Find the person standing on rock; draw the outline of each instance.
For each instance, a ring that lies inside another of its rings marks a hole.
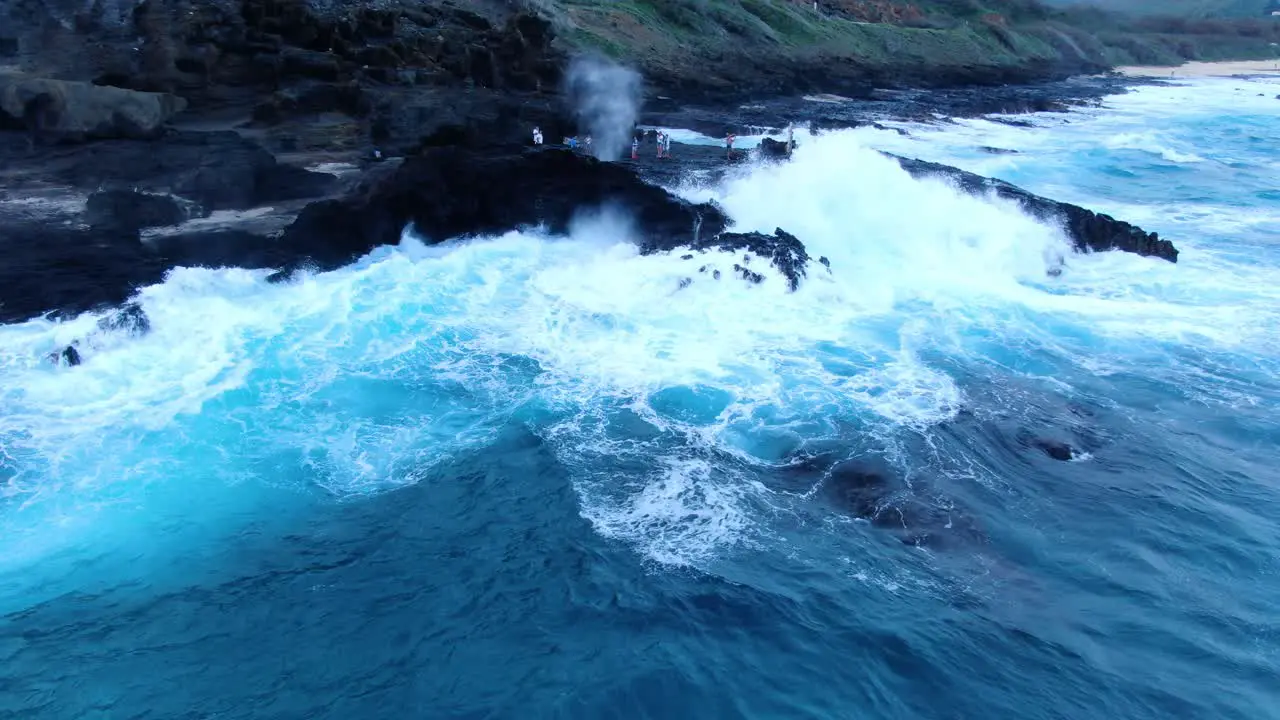
[[[638,160],[639,148],[640,144],[638,138],[633,137],[631,158],[634,162],[634,160]]]
[[[535,146],[541,146],[543,143],[543,136],[540,128],[535,126],[533,130],[533,142]]]
[[[733,155],[733,145],[736,138],[736,134],[729,132],[726,137],[726,142],[727,156],[730,160]]]
[[[665,158],[670,159],[671,155],[670,153],[671,147],[671,137],[669,133],[664,136],[663,154]]]
[[[587,153],[590,154],[592,150],[592,146],[593,142],[591,134],[586,134],[584,141],[584,148]]]
[[[664,143],[665,135],[659,131],[656,135],[655,141],[658,160],[664,158]]]

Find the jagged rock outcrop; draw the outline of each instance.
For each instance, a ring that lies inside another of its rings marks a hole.
[[[37,141],[76,142],[99,138],[148,138],[157,136],[172,117],[186,107],[186,100],[173,95],[96,86],[88,83],[46,79],[10,78],[0,80],[0,127],[26,130]]]
[[[128,303],[98,320],[98,329],[104,332],[117,332],[136,337],[149,333],[151,329],[151,322],[142,307],[136,303]]]
[[[145,228],[176,225],[189,219],[188,209],[178,199],[170,195],[146,193],[130,190],[106,190],[92,193],[86,201],[84,220],[96,230],[115,230],[135,233]]]
[[[779,271],[793,292],[806,276],[810,258],[801,240],[779,228],[772,234],[723,232],[728,220],[714,204],[691,204],[641,179],[625,165],[603,162],[573,152],[550,149],[485,155],[454,147],[428,150],[421,157],[412,157],[347,198],[316,202],[305,208],[277,242],[305,263],[323,268],[340,265],[378,245],[396,243],[407,225],[430,242],[468,235],[496,234],[518,228],[541,227],[553,233],[567,233],[579,213],[614,207],[630,218],[642,255],[686,249],[742,254],[733,265],[733,272],[749,282],[763,282],[766,278],[750,266],[754,258],[761,258]]]
[[[153,193],[169,193],[198,205],[204,212],[227,209],[238,210],[276,202],[317,197],[336,189],[339,181],[333,176],[281,163],[257,143],[231,131],[213,132],[176,132],[154,141],[101,141],[79,152],[61,155],[46,163],[44,174],[47,179],[79,188],[137,190]]]
[[[695,250],[713,250],[732,253],[744,252],[740,260],[732,265],[733,271],[744,280],[755,283],[763,282],[764,276],[750,268],[752,258],[761,258],[767,261],[784,276],[791,291],[795,291],[807,274],[807,268],[810,258],[802,242],[797,238],[778,227],[773,234],[727,232],[701,237],[698,243],[688,246]],[[670,243],[647,243],[642,248],[642,255],[672,250]],[[699,272],[706,272],[710,266],[703,265]]]
[[[713,204],[690,204],[642,180],[626,167],[566,151],[552,149],[484,155],[455,147],[441,147],[405,160],[402,165],[356,196],[314,203],[305,208],[279,240],[283,246],[308,249],[311,260],[323,267],[344,263],[375,246],[397,242],[403,229],[410,224],[429,241],[440,241],[464,235],[501,233],[515,228],[541,226],[554,233],[566,233],[579,211],[615,205],[632,217],[639,241],[650,250],[699,245],[699,240],[720,234],[728,220]]]
[[[789,156],[792,149],[788,143],[767,137],[762,139],[758,149],[759,154],[768,158],[784,158]]]
[[[904,169],[914,176],[935,176],[948,178],[964,191],[976,195],[992,194],[1018,203],[1024,211],[1047,222],[1060,223],[1078,251],[1093,252],[1120,250],[1144,256],[1161,258],[1176,263],[1179,252],[1173,243],[1129,223],[1084,208],[1035,195],[1006,182],[981,176],[941,164],[891,155]]]

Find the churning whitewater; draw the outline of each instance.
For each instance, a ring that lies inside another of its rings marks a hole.
[[[179,268],[134,298],[151,325],[145,334],[105,313],[0,326],[0,687],[0,711],[42,717],[304,716],[471,717],[1278,717],[1280,500],[1275,451],[1280,444],[1280,195],[1275,188],[1280,106],[1274,81],[1218,80],[1136,90],[1092,108],[1009,126],[1000,118],[805,135],[789,163],[737,169],[721,183],[678,188],[685,198],[718,201],[741,231],[789,230],[831,267],[814,264],[796,292],[760,259],[761,285],[733,277],[740,256],[716,252],[639,255],[623,212],[586,208],[568,238],[528,232],[427,247],[412,234],[341,269],[271,285],[267,271]],[[1062,230],[1024,215],[1014,204],[962,194],[941,180],[915,180],[877,149],[943,161],[1124,218],[1174,239],[1185,253],[1178,264],[1121,253],[1074,255]],[[83,365],[54,367],[45,357],[77,341]]]

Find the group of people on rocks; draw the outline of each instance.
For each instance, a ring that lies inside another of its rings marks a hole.
[[[593,137],[589,133],[580,141],[578,136],[568,136],[563,138],[562,144],[572,150],[576,151],[580,149],[588,153],[591,152],[593,145]],[[534,146],[542,146],[544,143],[544,135],[539,127],[534,127],[532,133],[532,138]]]
[[[631,147],[631,159],[634,161],[639,159],[641,140],[653,133],[658,159],[671,159],[671,134],[658,130],[650,130],[633,136]],[[590,153],[592,149],[592,136],[589,134],[580,142],[577,136],[564,137],[563,146],[575,151],[580,150]],[[725,139],[726,157],[731,160],[734,158],[734,144],[737,139],[736,134],[730,131],[726,134]],[[544,145],[544,137],[540,127],[534,127],[532,133],[533,145],[538,146]],[[788,126],[787,149],[788,154],[795,149],[794,128]]]
[[[654,138],[658,159],[670,159],[671,137],[669,133],[665,133],[659,130],[654,130]],[[638,160],[641,138],[638,136],[633,136],[631,151],[631,160]],[[646,131],[645,136],[649,135]]]

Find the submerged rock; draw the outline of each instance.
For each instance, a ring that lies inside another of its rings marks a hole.
[[[1074,459],[1078,454],[1070,445],[1064,442],[1046,438],[1037,437],[1030,440],[1030,444],[1034,447],[1039,449],[1051,458],[1061,461],[1069,461]]]
[[[949,499],[924,493],[910,486],[890,468],[860,460],[851,460],[836,464],[827,471],[821,487],[822,496],[835,507],[869,523],[874,527],[891,533],[904,544],[937,549],[953,548],[958,544],[983,544],[986,540],[986,535],[971,516],[959,508]]]
[[[993,193],[1000,197],[1017,201],[1026,212],[1044,221],[1060,223],[1079,252],[1093,252],[1120,250],[1145,256],[1161,258],[1176,263],[1179,252],[1172,243],[1129,223],[1084,208],[1035,195],[1006,182],[981,176],[945,165],[885,153],[893,158],[912,176],[940,176],[953,180],[961,190],[974,195]]]
[[[823,494],[832,504],[856,517],[870,520],[879,516],[894,496],[906,492],[906,486],[885,468],[873,467],[861,462],[849,461],[830,468],[821,488]]]
[[[912,484],[881,455],[862,453],[847,459],[838,448],[814,453],[801,453],[774,471],[766,481],[777,490],[811,498],[829,509],[862,521],[907,545],[937,549],[951,549],[985,544],[988,537],[976,519],[956,502],[917,480]]]

